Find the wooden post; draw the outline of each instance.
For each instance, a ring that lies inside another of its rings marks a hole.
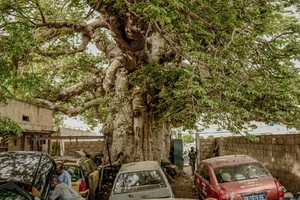
[[[196,150],[197,154],[196,163],[196,170],[198,170],[198,166],[200,163],[200,140],[199,133],[196,133]]]

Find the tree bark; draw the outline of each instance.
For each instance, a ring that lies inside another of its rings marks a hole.
[[[146,160],[169,161],[169,156],[170,143],[169,124],[166,122],[160,122],[155,120],[153,107],[151,109],[151,98],[145,88],[137,87],[132,88],[131,98],[125,98],[126,94],[130,93],[128,78],[128,71],[123,67],[116,72],[115,85],[115,94],[110,106],[110,109],[116,111],[109,117],[104,129],[109,131],[105,133],[112,135],[111,153],[113,163],[121,158],[123,162],[129,162]]]

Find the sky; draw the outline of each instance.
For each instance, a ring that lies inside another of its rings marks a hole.
[[[79,117],[75,117],[69,118],[71,117],[65,117],[65,119],[63,123],[65,127],[66,126],[68,128],[77,129],[75,130],[89,131],[87,130],[94,132],[98,134],[99,132],[100,134],[101,128],[100,126],[94,128],[94,130],[93,130],[85,123],[81,120],[80,119]]]

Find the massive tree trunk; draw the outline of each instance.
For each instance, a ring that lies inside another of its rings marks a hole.
[[[105,50],[106,54],[110,59],[110,64],[107,70],[103,85],[104,90],[112,96],[110,104],[110,114],[104,127],[104,134],[112,136],[111,153],[113,162],[121,158],[125,162],[144,160],[169,161],[170,141],[171,137],[169,123],[156,117],[155,114],[154,99],[157,94],[152,88],[148,86],[146,80],[143,86],[129,82],[128,75],[136,70],[148,65],[156,65],[166,63],[175,57],[169,58],[175,54],[167,44],[167,40],[163,37],[155,23],[142,23],[143,18],[129,12],[124,16],[120,12],[109,5],[104,9],[101,8],[103,1],[98,1],[97,6],[92,5],[101,15],[109,28],[115,41],[115,45],[109,44]]]
[[[111,127],[107,133],[112,135],[112,142],[111,149],[112,161],[116,161],[122,157],[122,162],[128,162],[146,160],[168,161],[169,157],[170,141],[169,127],[167,122],[156,121],[154,115],[154,111],[151,105],[149,94],[144,88],[136,87],[130,90],[128,87],[128,71],[124,68],[120,68],[116,74],[115,86],[116,90],[111,107],[113,111],[110,113],[115,113],[110,116],[106,125]],[[131,98],[125,98],[127,93],[131,93]]]

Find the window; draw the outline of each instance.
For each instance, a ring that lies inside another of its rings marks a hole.
[[[210,182],[210,176],[208,167],[205,167],[203,170],[202,177],[209,182]]]
[[[25,121],[29,122],[29,116],[23,115],[22,120]]]
[[[13,140],[14,146],[17,146],[17,139],[15,137]]]
[[[31,145],[32,144],[32,140],[31,137],[27,137],[27,145]]]
[[[15,189],[9,188],[10,187],[6,188],[1,188],[0,191],[0,199],[10,199],[25,200],[29,198],[24,194],[21,192]]]
[[[214,168],[214,172],[219,183],[236,181],[256,178],[260,178],[270,176],[269,172],[259,163],[257,162],[255,163],[248,163],[236,165],[229,166],[225,166],[218,168]]]
[[[114,189],[113,188],[113,193],[116,194],[132,192],[137,191],[150,190],[162,188],[168,187],[167,186],[159,171],[157,170],[150,170],[148,171],[138,171],[134,172],[122,173],[117,177]]]
[[[95,171],[97,168],[96,164],[91,160],[88,160],[89,166],[91,167],[92,171]]]
[[[82,166],[85,176],[87,176],[91,173],[92,173],[94,169],[92,169],[92,167],[89,161],[90,160],[85,160],[84,162],[80,164]]]
[[[77,166],[73,166],[65,165],[64,168],[70,175],[71,176],[71,180],[72,182],[77,181],[82,178],[80,170],[81,169]]]
[[[204,164],[202,162],[198,167],[198,174],[202,175],[200,174],[202,173]]]

